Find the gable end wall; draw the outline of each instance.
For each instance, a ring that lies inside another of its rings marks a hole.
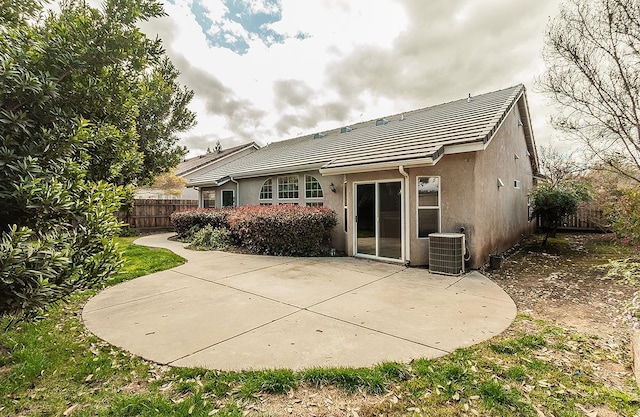
[[[476,222],[475,232],[469,246],[472,257],[472,267],[476,268],[487,262],[491,254],[499,255],[535,230],[535,221],[529,221],[528,196],[533,188],[533,175],[530,158],[527,154],[527,148],[523,127],[518,125],[520,115],[517,106],[514,106],[493,138],[486,150],[477,154],[474,176],[475,180]],[[498,177],[505,185],[498,187]],[[514,184],[515,180],[519,181],[519,189]]]

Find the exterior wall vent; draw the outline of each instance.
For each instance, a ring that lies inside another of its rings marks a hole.
[[[342,127],[340,131],[341,134],[351,132],[352,130],[352,128],[348,127]]]
[[[448,275],[462,275],[465,271],[464,263],[465,243],[465,235],[458,233],[433,233],[428,235],[429,239],[429,272],[432,273]]]
[[[385,125],[389,123],[389,121],[383,118],[381,119],[376,120],[376,126],[378,126]]]
[[[315,135],[314,133],[313,139],[319,139],[325,137],[323,136],[326,136],[321,133],[316,133]]]

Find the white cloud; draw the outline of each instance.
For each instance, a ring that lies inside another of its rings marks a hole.
[[[452,0],[445,2],[426,2],[422,0],[284,0],[277,2],[254,0],[246,3],[248,12],[274,14],[281,10],[281,20],[265,25],[276,33],[286,35],[282,42],[270,43],[248,32],[242,25],[223,19],[227,9],[220,1],[205,1],[209,19],[223,26],[227,35],[244,39],[249,46],[246,54],[240,55],[228,49],[210,44],[198,23],[187,0],[176,0],[176,5],[164,5],[169,16],[144,27],[151,35],[160,34],[170,55],[183,74],[182,81],[197,93],[192,109],[197,110],[199,125],[185,135],[184,143],[198,152],[211,145],[205,139],[207,135],[221,140],[226,147],[250,140],[265,143],[409,110],[524,83],[527,88],[536,139],[542,144],[554,137],[546,123],[549,112],[546,102],[533,89],[533,78],[544,70],[540,55],[544,30],[549,16],[556,15],[557,1],[517,2],[510,0]]]
[[[278,12],[279,6],[277,2],[270,1],[266,0],[246,0],[247,9],[252,13],[258,13],[273,14]]]

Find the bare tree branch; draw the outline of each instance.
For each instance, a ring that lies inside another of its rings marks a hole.
[[[555,126],[585,143],[592,159],[599,160],[619,173],[640,182],[640,70],[640,7],[636,0],[567,0],[562,7],[559,15],[548,26],[543,54],[547,67],[545,74],[539,81],[540,88],[557,103],[560,110],[551,121]]]

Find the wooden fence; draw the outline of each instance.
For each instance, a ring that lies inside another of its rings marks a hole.
[[[573,231],[609,232],[606,220],[601,210],[593,206],[587,205],[583,205],[578,207],[576,214],[563,217],[558,230]],[[542,227],[540,219],[538,220],[538,227]]]
[[[196,208],[198,207],[198,200],[179,200],[157,199],[135,199],[133,208],[128,211],[122,211],[118,212],[118,217],[120,221],[128,224],[130,228],[133,228],[141,232],[167,231],[172,230],[172,225],[170,221],[170,216],[173,212]]]

